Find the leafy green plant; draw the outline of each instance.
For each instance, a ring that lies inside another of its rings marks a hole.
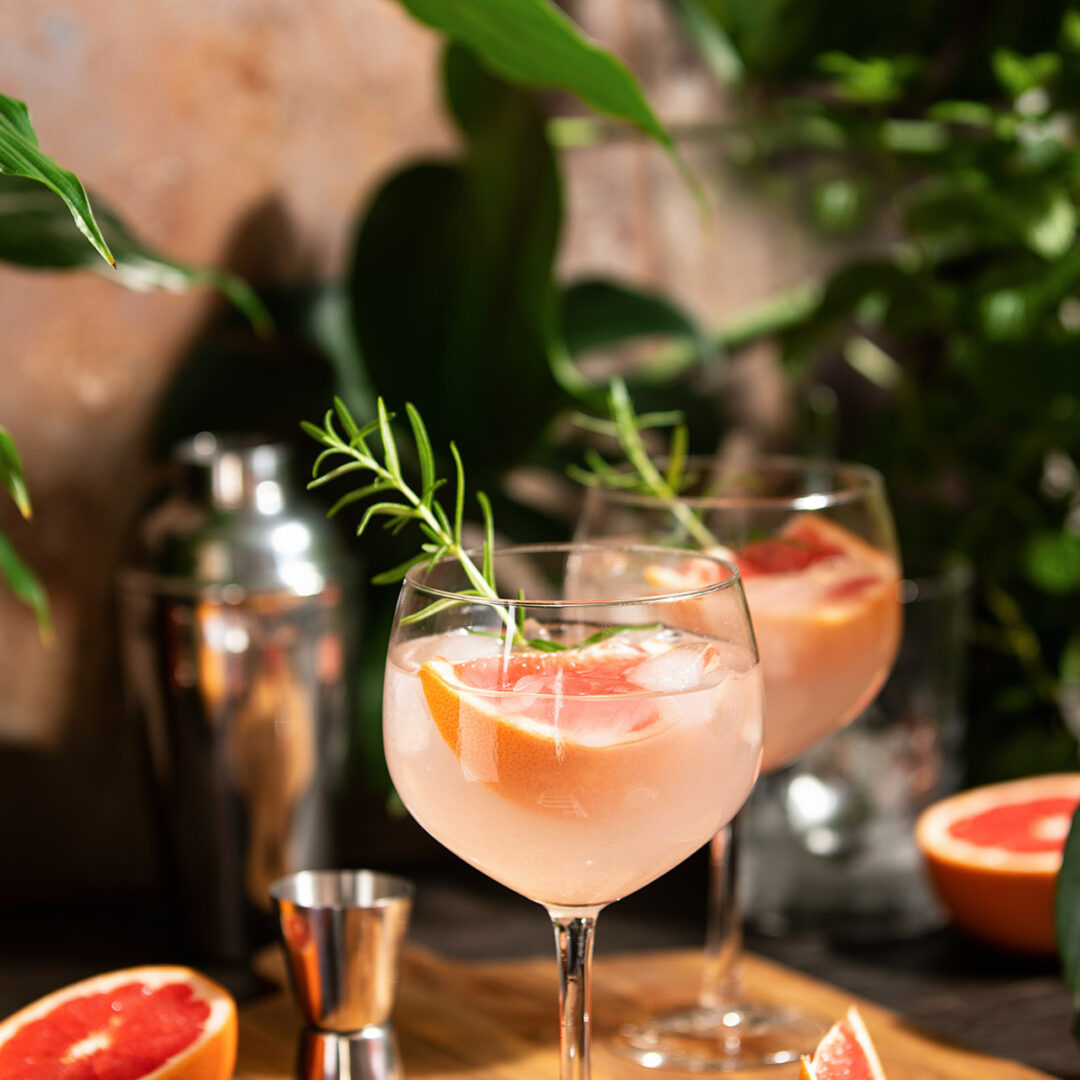
[[[777,340],[795,385],[807,393],[825,383],[839,396],[835,449],[878,465],[890,484],[906,562],[920,568],[944,548],[962,553],[977,571],[978,620],[973,652],[968,749],[969,782],[1076,766],[1080,722],[1080,637],[1074,616],[1080,576],[1080,151],[1076,130],[1080,91],[1080,14],[1068,4],[1027,5],[987,4],[981,23],[961,27],[959,11],[907,4],[904,21],[860,25],[855,5],[804,4],[790,27],[763,25],[763,6],[708,3],[713,26],[743,59],[742,78],[773,90],[764,119],[739,145],[748,167],[794,178],[808,195],[803,208],[824,232],[850,236],[866,223],[884,224],[884,237],[867,253],[847,259],[812,289],[805,310],[757,330]],[[1080,813],[1069,836],[1057,885],[1057,932],[1065,978],[1080,1009]],[[952,24],[944,48],[924,35],[943,20]]]
[[[201,284],[219,288],[261,331],[269,328],[269,318],[260,300],[246,283],[223,271],[193,267],[171,261],[141,243],[115,214],[98,206],[96,214],[80,180],[41,150],[25,103],[0,94],[0,260],[28,268],[71,269],[103,269],[122,285],[141,290],[160,288],[178,292]],[[34,610],[43,640],[51,637],[52,629],[47,598],[41,583],[0,530],[0,575],[15,595]],[[0,425],[0,482],[14,499],[24,519],[31,517],[31,504],[19,454],[10,433]]]

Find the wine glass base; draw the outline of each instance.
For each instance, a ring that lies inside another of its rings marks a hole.
[[[613,1037],[613,1047],[620,1055],[648,1068],[669,1068],[693,1071],[731,1071],[786,1064],[797,1061],[802,1054],[812,1054],[826,1028],[793,1009],[768,1007],[745,1002],[728,1009],[696,1007],[655,1017],[637,1024],[622,1024]]]

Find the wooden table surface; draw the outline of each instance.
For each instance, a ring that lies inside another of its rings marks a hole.
[[[558,1074],[555,961],[538,959],[479,963],[452,961],[413,947],[404,956],[394,1023],[407,1077],[428,1080],[553,1080]],[[700,952],[681,950],[607,957],[595,965],[593,996],[593,1075],[596,1080],[635,1080],[690,1076],[669,1069],[660,1073],[629,1063],[614,1053],[608,1040],[618,1022],[675,1007],[691,999],[701,972]],[[1048,1074],[935,1039],[890,1011],[861,1000],[858,1005],[891,1080],[1046,1080]],[[293,1074],[298,1016],[288,995],[273,995],[241,1011],[238,1080],[289,1080]],[[844,1014],[853,996],[758,957],[746,957],[745,974],[749,994],[766,1003],[796,1003],[811,1016],[827,1024]],[[739,1074],[750,1080],[790,1080],[799,1074],[797,1064]]]
[[[1063,1080],[1080,1080],[1080,1051],[1071,1036],[1072,1005],[1055,963],[1011,958],[973,945],[946,929],[918,939],[859,945],[839,943],[813,933],[777,940],[750,938],[751,948],[838,989],[837,1007],[855,996],[874,1002],[940,1040],[973,1047],[991,1056],[1011,1059]],[[41,904],[0,911],[8,931],[0,948],[0,1017],[50,991],[91,974],[142,963],[191,962],[227,985],[245,1006],[275,1010],[290,1041],[296,1028],[289,1003],[270,994],[273,988],[244,965],[211,964],[188,956],[168,925],[168,907],[161,898],[141,897]],[[411,944],[457,962],[496,968],[503,962],[531,964],[524,981],[532,980],[528,1008],[537,1010],[537,1036],[553,1054],[555,1014],[554,946],[543,911],[462,864],[443,862],[379,867],[413,875],[419,886],[410,935]],[[625,972],[648,971],[648,951],[682,952],[681,975],[669,983],[674,1005],[692,997],[701,950],[707,857],[700,856],[602,913],[597,936],[598,989],[594,1012],[598,1029],[631,1012],[637,996],[620,988]]]

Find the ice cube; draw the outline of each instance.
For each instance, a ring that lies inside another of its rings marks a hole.
[[[433,733],[429,710],[419,680],[391,669],[387,673],[384,689],[386,715],[394,719],[386,728],[387,737],[401,755],[413,755],[425,750]]]
[[[661,693],[677,693],[692,689],[700,684],[705,673],[708,645],[701,642],[691,642],[673,647],[646,660],[629,671],[628,678],[633,684],[647,691]]]
[[[440,635],[437,654],[451,663],[455,664],[487,657],[500,655],[503,650],[503,638],[494,632],[475,632],[467,630],[461,630]]]

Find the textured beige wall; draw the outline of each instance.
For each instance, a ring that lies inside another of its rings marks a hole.
[[[41,144],[117,208],[144,238],[181,259],[213,264],[222,258],[236,224],[271,198],[281,200],[301,241],[305,270],[337,271],[356,206],[378,177],[409,156],[449,145],[433,75],[438,43],[385,0],[224,0],[178,3],[167,0],[8,0],[0,6],[0,90],[28,101]],[[147,478],[145,426],[183,348],[216,298],[132,294],[90,275],[32,275],[3,269],[0,274],[0,415],[22,450],[37,514],[29,526],[16,521],[6,506],[0,518],[48,586],[56,617],[57,644],[43,652],[28,615],[0,590],[0,845],[8,854],[0,897],[35,895],[46,887],[120,887],[144,879],[148,846],[139,770],[121,703],[113,615],[117,555]]]
[[[416,154],[450,145],[434,76],[438,42],[408,21],[391,0],[137,0],[6,0],[0,6],[0,91],[27,100],[42,144],[120,211],[144,238],[179,258],[212,265],[224,257],[237,224],[270,200],[280,200],[299,239],[302,269],[337,273],[355,208],[381,175]],[[118,552],[147,479],[146,425],[184,347],[216,298],[131,294],[93,275],[33,275],[0,269],[0,421],[10,427],[22,451],[38,514],[28,526],[0,507],[0,520],[46,581],[57,620],[57,644],[43,652],[28,614],[0,590],[0,845],[31,868],[22,883],[0,879],[0,898],[95,881],[102,888],[139,880],[149,841],[138,813],[143,795],[119,688],[112,600]],[[663,155],[639,141],[567,156],[570,219],[563,258],[566,274],[612,272],[669,288],[709,321],[802,275],[805,261],[798,237],[780,235],[749,198],[719,184],[717,218],[704,229],[695,206]],[[644,73],[665,116],[691,121],[721,107],[686,50],[672,44],[657,0],[578,0],[577,11],[588,27]],[[14,811],[32,781],[35,829],[27,831]],[[697,155],[706,175],[718,175]]]
[[[294,0],[227,0],[210,3],[9,0],[0,7],[0,89],[28,101],[41,143],[121,212],[144,238],[181,259],[211,264],[221,259],[235,224],[270,198],[280,199],[302,241],[306,268],[333,272],[340,264],[351,218],[365,188],[406,155],[447,144],[431,72],[437,43],[384,0],[326,0],[313,9]],[[101,701],[115,696],[101,678],[111,666],[112,644],[105,630],[117,548],[143,484],[143,429],[185,342],[215,298],[134,295],[89,275],[35,275],[0,271],[0,415],[21,446],[38,515],[31,527],[13,529],[21,547],[45,578],[57,614],[58,644],[48,655],[39,650],[29,620],[5,597],[0,600],[0,732],[10,740],[49,742],[72,724],[99,727]]]

